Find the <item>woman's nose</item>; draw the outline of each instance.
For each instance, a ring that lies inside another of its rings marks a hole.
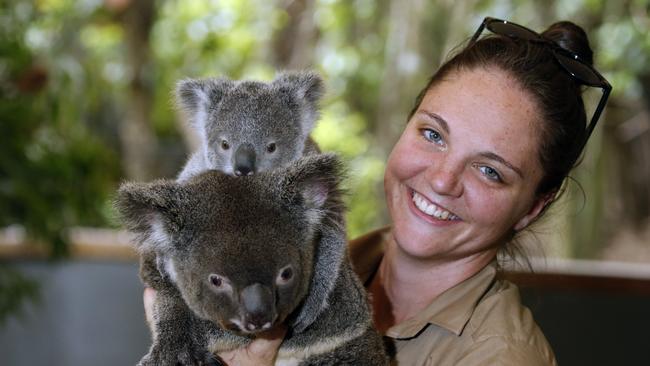
[[[428,174],[427,179],[434,192],[440,195],[458,197],[463,193],[462,175],[463,169],[461,164],[455,163],[448,161],[439,161],[438,163],[434,162],[427,170]]]

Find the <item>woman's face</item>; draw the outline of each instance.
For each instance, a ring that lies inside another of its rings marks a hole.
[[[512,230],[522,229],[539,214],[545,203],[543,199],[535,197],[535,190],[542,177],[541,167],[538,161],[538,112],[532,101],[509,75],[500,70],[492,68],[459,71],[452,74],[429,90],[395,146],[388,160],[384,181],[388,206],[393,222],[393,233],[399,248],[414,257],[436,259],[468,258],[478,255],[492,259],[499,244],[503,242]]]

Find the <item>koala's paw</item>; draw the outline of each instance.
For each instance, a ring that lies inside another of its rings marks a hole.
[[[163,351],[157,347],[154,347],[149,354],[143,357],[137,365],[138,366],[217,366],[224,365],[218,359],[207,351],[183,350],[175,352]]]

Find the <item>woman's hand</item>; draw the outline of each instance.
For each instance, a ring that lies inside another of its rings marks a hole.
[[[259,366],[274,365],[279,347],[283,340],[286,333],[286,327],[281,325],[267,331],[260,333],[254,341],[250,343],[247,347],[226,352],[219,353],[219,357],[229,366]]]
[[[218,355],[223,362],[229,366],[257,366],[274,365],[278,350],[283,340],[286,333],[286,327],[282,325],[261,333],[260,332],[257,338],[246,347],[222,353]],[[145,288],[143,295],[143,300],[145,311],[145,315],[150,327],[153,325],[153,307],[156,295],[156,291],[151,288]]]
[[[143,295],[143,301],[145,313],[145,317],[148,324],[151,330],[153,330],[153,308],[155,300],[156,295],[156,291],[149,287],[145,287]]]

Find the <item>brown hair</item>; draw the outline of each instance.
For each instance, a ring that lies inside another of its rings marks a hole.
[[[414,114],[428,90],[453,72],[470,69],[495,67],[506,72],[519,82],[520,87],[532,96],[541,113],[540,120],[540,133],[539,158],[544,174],[536,190],[538,196],[560,192],[563,182],[577,162],[581,152],[582,143],[587,138],[586,129],[586,118],[581,85],[564,70],[556,60],[550,48],[546,44],[497,35],[490,35],[466,46],[440,67],[417,97],[409,118]],[[578,55],[586,62],[593,63],[593,53],[589,45],[587,36],[583,29],[571,22],[563,21],[552,25],[541,35],[562,47]]]

